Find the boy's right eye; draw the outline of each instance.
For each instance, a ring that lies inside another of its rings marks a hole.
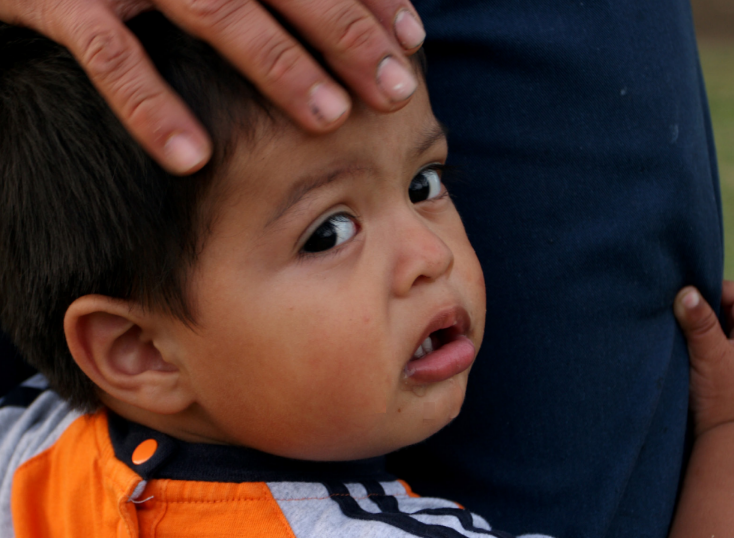
[[[416,204],[421,202],[438,198],[441,194],[446,192],[442,187],[441,176],[441,172],[446,166],[438,164],[433,164],[419,171],[417,175],[412,180],[409,186],[409,197],[412,203]]]
[[[357,225],[351,217],[343,213],[339,213],[330,217],[319,226],[310,236],[302,248],[302,251],[306,253],[316,253],[326,251],[339,245],[351,239],[357,232]]]

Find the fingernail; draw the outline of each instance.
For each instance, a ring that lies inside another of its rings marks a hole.
[[[395,58],[388,56],[379,64],[377,72],[377,80],[378,84],[389,99],[394,102],[404,101],[412,95],[417,87],[417,82],[414,76],[399,62]]]
[[[200,166],[209,159],[209,152],[207,148],[199,144],[190,136],[184,133],[180,133],[174,135],[169,138],[164,147],[164,153],[168,164],[174,173],[184,174]]]
[[[426,32],[421,24],[410,11],[403,9],[396,16],[394,24],[394,30],[396,37],[401,45],[406,49],[411,49],[421,46],[426,36]]]
[[[313,114],[324,124],[330,124],[336,121],[348,111],[349,105],[349,101],[341,92],[329,85],[322,83],[318,83],[311,89],[309,105]]]
[[[688,309],[693,309],[698,305],[700,300],[700,296],[697,292],[692,290],[685,295],[682,299],[682,304]]]

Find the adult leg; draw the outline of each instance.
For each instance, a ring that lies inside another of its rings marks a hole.
[[[538,532],[567,537],[664,537],[671,517],[684,459],[688,372],[686,348],[673,317],[671,302],[684,284],[695,284],[717,305],[722,272],[721,216],[713,145],[688,0],[665,0],[604,2],[428,1],[415,2],[427,27],[428,80],[436,114],[450,129],[450,164],[457,166],[456,183],[447,180],[484,268],[487,285],[488,313],[484,344],[473,369],[464,410],[453,424],[426,442],[389,457],[390,470],[409,481],[418,493],[450,497],[487,517],[492,524],[513,533]]]

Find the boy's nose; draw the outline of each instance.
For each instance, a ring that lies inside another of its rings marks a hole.
[[[454,257],[453,253],[446,243],[426,223],[414,218],[407,218],[402,222],[396,223],[397,227],[394,231],[400,239],[396,243],[394,275],[394,293],[399,296],[409,293],[414,286],[434,281],[449,272],[453,265]]]

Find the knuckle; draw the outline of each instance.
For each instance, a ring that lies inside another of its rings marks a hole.
[[[103,81],[121,76],[126,70],[126,66],[130,61],[132,54],[131,49],[120,34],[113,29],[100,27],[91,31],[81,48],[81,62],[86,68],[91,78]]]
[[[238,20],[254,8],[253,3],[249,0],[186,0],[183,6],[188,13],[191,24],[200,30],[205,28],[211,30],[217,30],[230,25],[233,19]]]
[[[132,122],[138,121],[155,113],[162,101],[165,91],[146,81],[147,72],[142,64],[142,58],[136,57],[134,45],[125,43],[123,38],[113,32],[101,31],[91,35],[84,49],[84,63],[91,78],[95,79],[111,93],[120,115]]]
[[[207,19],[221,16],[222,12],[233,4],[228,0],[188,0],[183,2],[183,6],[193,17]]]
[[[709,311],[693,326],[691,332],[692,336],[703,337],[721,329],[718,320],[712,311]]]
[[[154,8],[153,2],[149,0],[125,0],[123,1],[119,0],[110,6],[117,16],[122,20],[128,20],[140,13]]]
[[[118,31],[114,28],[99,27],[85,34],[80,51],[80,59],[90,77],[109,98],[109,103],[125,124],[143,126],[153,124],[153,118],[159,115],[165,104],[166,91],[164,87],[156,84],[150,78],[150,71],[146,67],[144,57],[133,38],[128,38],[124,32]]]
[[[356,13],[352,10],[342,10],[332,15],[332,27],[341,29],[340,33],[337,37],[335,44],[335,49],[337,53],[344,54],[357,50],[367,48],[371,48],[379,44],[381,36],[381,31],[376,22],[368,13]]]
[[[256,52],[256,65],[258,70],[262,75],[266,84],[276,84],[284,80],[288,75],[294,71],[302,57],[300,47],[294,42],[281,39],[275,35],[261,38],[259,42],[253,45]]]
[[[151,123],[151,119],[161,111],[165,94],[163,90],[150,89],[138,86],[126,89],[122,113],[130,122],[139,125],[143,125]]]

